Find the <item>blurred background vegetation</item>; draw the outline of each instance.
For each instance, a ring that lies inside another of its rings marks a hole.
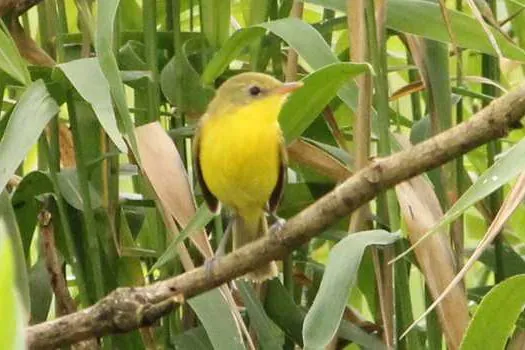
[[[522,0],[480,1],[368,0],[183,0],[52,0],[34,1],[12,0],[0,2],[0,173],[0,324],[0,349],[23,348],[24,324],[36,324],[87,307],[118,287],[145,285],[190,270],[211,256],[227,225],[228,215],[213,217],[203,205],[199,187],[194,187],[191,142],[196,122],[222,81],[242,71],[263,71],[284,81],[304,79],[305,88],[290,98],[280,117],[290,156],[289,176],[279,216],[291,217],[376,157],[385,156],[422,141],[466,119],[523,80],[525,56],[525,4]],[[232,291],[225,286],[192,299],[151,327],[80,344],[86,348],[125,349],[231,349],[358,348],[443,349],[475,349],[522,348],[525,343],[524,324],[520,314],[523,304],[524,271],[525,208],[521,206],[523,179],[514,180],[525,165],[522,129],[499,141],[492,142],[444,166],[397,186],[294,252],[281,263],[281,278],[269,282],[261,300],[251,285],[240,281]],[[442,304],[402,336],[445,287],[473,252],[482,253],[479,261]],[[438,232],[394,264],[388,263],[431,229]],[[486,234],[502,232],[484,252],[474,249]],[[489,227],[499,211],[498,226]]]

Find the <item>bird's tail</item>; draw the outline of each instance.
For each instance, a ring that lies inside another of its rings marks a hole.
[[[237,249],[267,234],[268,234],[268,226],[263,210],[258,210],[255,212],[238,212],[233,223],[233,250]],[[273,261],[246,274],[243,278],[255,282],[260,283],[266,280],[274,278],[278,275],[278,268],[276,263]]]

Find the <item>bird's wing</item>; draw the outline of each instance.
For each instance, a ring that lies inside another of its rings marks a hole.
[[[217,213],[219,210],[219,202],[217,198],[212,194],[205,182],[202,172],[200,162],[200,128],[197,128],[194,139],[193,144],[193,149],[194,167],[196,175],[197,180],[200,185],[204,199],[207,204],[209,209],[214,213]]]
[[[281,136],[279,147],[280,154],[279,161],[279,172],[277,182],[268,202],[269,211],[273,214],[276,210],[282,198],[284,192],[284,188],[286,184],[287,172],[287,164],[288,162],[286,146],[283,138]]]

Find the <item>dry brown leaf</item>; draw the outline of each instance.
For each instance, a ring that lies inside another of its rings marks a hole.
[[[394,101],[402,97],[418,92],[422,91],[426,88],[425,87],[422,81],[414,81],[404,86],[397,90],[391,95],[389,99],[390,101]]]
[[[299,138],[287,147],[289,158],[300,164],[308,166],[312,168],[321,174],[325,175],[338,182],[342,181],[349,177],[351,174],[347,167],[338,160],[319,148]]]
[[[521,350],[525,349],[525,332],[523,329],[516,327],[516,328],[506,348],[508,350]]]
[[[196,213],[194,198],[190,187],[188,177],[184,165],[172,140],[158,122],[154,122],[136,128],[136,134],[139,154],[141,161],[142,170],[150,182],[157,195],[169,214],[175,219],[180,226],[185,227]],[[205,258],[209,258],[213,255],[213,251],[210,245],[205,232],[201,231],[191,235],[190,238],[201,253]]]
[[[63,167],[76,167],[76,161],[75,157],[73,141],[71,132],[69,128],[63,123],[59,123],[59,139],[60,157],[60,161]]]
[[[363,330],[368,333],[382,333],[382,328],[378,325],[374,323],[369,321],[355,309],[349,306],[347,306],[344,311],[343,316],[344,319],[353,324],[354,324]]]
[[[396,192],[399,200],[401,212],[408,228],[410,242],[415,243],[428,231],[438,223],[442,214],[438,201],[429,184],[423,177],[420,176],[396,186]],[[433,298],[437,298],[454,277],[455,272],[453,256],[449,241],[444,232],[441,232],[431,236],[418,246],[414,250],[429,289]],[[456,286],[449,295],[438,308],[438,314],[450,349],[458,348],[469,321],[467,302],[464,290],[461,286]]]
[[[422,39],[416,36],[406,34],[408,35],[404,35],[405,41],[406,39],[406,44],[409,48],[411,56],[414,62],[417,67],[422,81],[425,89],[429,86],[428,76],[426,68],[425,60],[425,56],[423,48],[423,43]]]
[[[417,322],[424,317],[443,301],[447,299],[449,294],[455,289],[457,285],[464,277],[468,271],[492,242],[497,235],[502,231],[503,227],[512,214],[521,203],[525,197],[525,173],[522,173],[518,179],[515,185],[510,192],[503,203],[495,218],[488,229],[485,235],[465,264],[455,277],[421,316],[414,322]]]
[[[409,233],[409,239],[412,245],[417,242],[442,219],[443,212],[431,184],[421,175],[396,186],[396,190],[402,215],[406,223]],[[414,251],[432,296],[435,300],[454,278],[455,273],[454,258],[449,240],[444,231],[440,231],[428,238],[417,246]],[[450,294],[438,308],[438,314],[450,349],[458,349],[469,320],[466,295],[462,285],[453,287]],[[401,135],[395,135],[399,143],[405,148],[410,146],[409,141]]]
[[[54,67],[56,63],[47,53],[38,46],[34,40],[25,33],[24,28],[20,24],[17,18],[12,18],[7,24],[10,33],[22,57],[30,63],[34,65],[48,67]]]

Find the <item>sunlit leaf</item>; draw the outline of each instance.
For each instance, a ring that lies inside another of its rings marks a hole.
[[[84,199],[81,194],[79,181],[77,171],[74,169],[63,169],[58,175],[58,185],[60,189],[61,193],[66,201],[72,206],[78,210],[82,211],[84,209],[83,205]],[[99,208],[102,204],[102,200],[100,196],[93,187],[90,183],[89,185],[91,204],[92,209]]]
[[[2,23],[0,30],[0,69],[19,82],[25,85],[30,85],[31,79],[25,63],[22,59],[16,46],[10,36],[6,33],[7,29]]]
[[[39,208],[37,204],[36,196],[46,193],[50,193],[53,189],[51,181],[45,173],[38,171],[29,173],[25,176],[17,187],[11,199],[20,231],[24,252],[26,259],[29,259],[29,251],[36,225],[38,212]]]
[[[161,255],[157,261],[150,270],[150,272],[155,269],[159,268],[168,262],[176,257],[178,253],[177,250],[178,245],[191,235],[196,232],[201,230],[212,220],[215,215],[209,211],[206,204],[202,204],[194,216],[187,225],[174,240],[170,243],[165,252]]]
[[[240,333],[238,333],[235,319],[229,307],[224,301],[221,291],[217,288],[199,295],[188,300],[188,303],[196,313],[203,325],[214,349],[222,349],[226,350],[231,349],[245,349]]]
[[[125,133],[129,138],[130,145],[134,153],[136,153],[136,142],[134,132],[133,122],[127,106],[126,96],[123,83],[121,80],[119,69],[113,50],[115,18],[120,0],[108,0],[98,3],[97,20],[97,33],[95,43],[95,47],[101,70],[108,82],[113,99],[121,122]],[[140,162],[139,156],[135,154],[136,159]]]
[[[18,299],[15,286],[15,271],[12,248],[10,243],[6,236],[4,231],[0,229],[0,310],[2,310],[2,327],[0,327],[0,348],[5,349],[21,350],[25,349],[24,320],[25,313],[21,304]]]
[[[303,79],[304,86],[292,94],[281,110],[280,118],[280,122],[286,141],[290,142],[302,134],[325,107],[337,94],[338,90],[352,78],[371,69],[368,64],[335,63],[324,67],[312,73]],[[330,84],[325,83],[330,80]]]
[[[186,331],[182,333],[175,336],[172,341],[175,348],[180,349],[208,350],[213,348],[212,344],[211,344],[204,328],[205,327],[200,326]]]
[[[432,2],[421,0],[392,0],[387,2],[387,21],[386,26],[391,29],[424,37],[430,39],[443,42],[449,42],[450,38],[441,14],[438,2]],[[465,14],[454,10],[448,9],[451,26],[456,38],[458,46],[471,49],[477,50],[488,54],[497,55],[487,36],[477,20]],[[491,29],[504,57],[521,61],[525,61],[525,52],[517,46],[511,43],[506,39],[496,29]],[[346,12],[346,0],[308,0],[308,2],[314,3]]]
[[[14,264],[15,273],[14,278],[15,285],[22,304],[26,309],[30,309],[29,286],[26,262],[19,230],[9,196],[5,190],[0,193],[0,234],[8,240],[10,245],[10,254],[12,257]]]
[[[327,345],[338,330],[349,293],[355,282],[357,271],[366,246],[375,245],[388,245],[399,239],[399,235],[380,230],[361,232],[349,235],[334,246],[330,252],[329,260],[326,266],[324,275],[316,297],[305,319],[303,327],[303,334],[305,349],[318,349],[323,348]]]
[[[525,287],[525,275],[518,275],[509,278],[495,286],[483,299],[477,309],[466,332],[460,347],[461,350],[490,349],[504,349],[508,338],[513,333],[514,325],[525,305],[525,294],[521,292]]]
[[[8,181],[38,138],[51,118],[58,113],[59,107],[49,94],[47,88],[42,80],[37,80],[29,86],[20,98],[13,111],[10,117],[3,136],[0,142],[0,176],[0,189],[4,188]]]
[[[119,132],[111,99],[110,87],[100,68],[99,61],[95,58],[86,58],[72,61],[58,65],[78,92],[92,107],[100,123],[108,135],[122,153],[127,153],[127,147]]]

